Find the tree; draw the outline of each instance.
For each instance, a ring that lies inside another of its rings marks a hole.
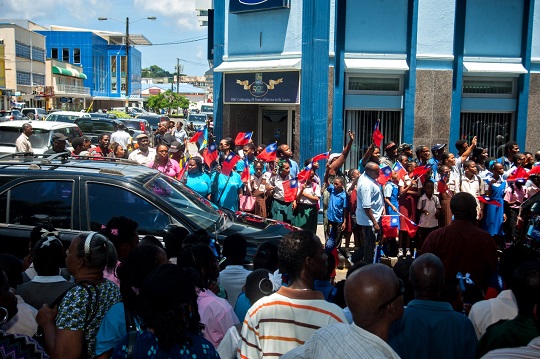
[[[189,100],[184,96],[176,93],[170,90],[149,97],[147,101],[147,106],[151,108],[156,112],[162,109],[167,109],[168,115],[170,115],[172,110],[175,110],[179,108],[186,109],[189,107]]]
[[[142,69],[142,77],[155,78],[170,77],[174,76],[172,74],[167,71],[156,65],[153,65],[146,69]]]

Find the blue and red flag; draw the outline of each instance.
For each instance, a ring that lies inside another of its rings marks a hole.
[[[423,165],[425,166],[420,166],[416,167],[410,177],[420,177],[424,175],[431,170],[431,167],[428,165]]]
[[[387,237],[397,237],[399,236],[400,224],[400,220],[399,215],[384,215],[386,216],[382,216],[381,225],[382,223],[382,231],[384,236]]]
[[[495,205],[497,207],[501,207],[502,205],[500,202],[495,199],[493,199],[486,195],[482,195],[475,197],[481,202],[487,204]]]
[[[237,162],[240,160],[240,157],[236,154],[234,152],[230,152],[224,160],[222,164],[221,165],[221,171],[224,175],[229,176]]]
[[[394,163],[393,169],[396,173],[399,180],[403,179],[407,173],[406,169],[403,166],[398,160],[395,164]]]
[[[408,234],[410,238],[414,238],[418,229],[418,225],[416,223],[404,216],[402,216],[402,219],[400,224],[400,228],[401,230],[405,230]]]
[[[247,158],[247,156],[245,156],[243,160],[244,162],[244,168],[242,172],[241,177],[242,182],[246,183],[247,182],[250,180],[250,169],[249,164]]]
[[[298,182],[297,178],[292,178],[292,179],[282,182],[284,193],[284,201],[287,202],[292,202],[296,199],[298,190]]]
[[[376,122],[372,136],[373,142],[376,146],[380,148],[381,146],[382,141],[384,137],[380,130],[380,120],[376,120],[378,121]]]
[[[437,188],[439,193],[446,193],[449,189],[446,180],[448,176],[448,174],[444,174],[437,182]]]
[[[211,167],[212,162],[216,161],[218,158],[218,152],[216,143],[215,142],[211,144],[204,150],[204,151],[202,155],[205,163],[208,167]]]
[[[262,160],[266,162],[271,162],[275,161],[276,157],[277,146],[277,142],[274,143],[269,145],[256,157],[260,160]]]
[[[509,177],[508,175],[507,181],[510,182],[515,181],[519,179],[528,179],[529,175],[528,171],[524,168],[523,167],[519,167],[514,170],[514,171]]]
[[[316,162],[320,160],[328,159],[330,155],[330,152],[328,151],[323,153],[322,153],[312,158],[311,162]]]
[[[189,142],[191,143],[195,143],[195,142],[199,143],[199,150],[201,150],[205,148],[207,144],[208,138],[208,132],[206,124],[202,129],[198,130],[192,137]]]
[[[391,178],[392,173],[392,169],[387,165],[386,165],[381,168],[380,169],[380,173],[378,179],[377,177],[377,182],[382,185],[384,186]]]
[[[307,180],[312,169],[312,163],[309,164],[300,171],[297,176],[298,180],[302,182],[306,181]]]
[[[177,178],[178,180],[182,180],[186,173],[188,166],[189,159],[190,158],[186,159],[184,166],[183,166],[178,174]]]
[[[239,132],[235,140],[235,145],[240,146],[242,146],[248,143],[251,139],[253,132]]]

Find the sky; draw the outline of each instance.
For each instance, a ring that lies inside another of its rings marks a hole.
[[[190,75],[202,76],[209,68],[207,58],[207,27],[202,27],[198,25],[195,7],[195,0],[15,0],[0,0],[0,13],[2,18],[9,19],[27,19],[45,27],[52,25],[66,26],[125,33],[125,19],[129,16],[130,24],[129,34],[143,34],[154,46],[136,46],[142,54],[142,67],[147,68],[152,65],[156,65],[170,72],[176,72],[175,67],[179,58],[185,74]],[[108,21],[99,21],[97,17],[108,17]],[[147,20],[147,18],[155,15],[156,20]],[[109,18],[121,20],[122,22],[114,21]]]

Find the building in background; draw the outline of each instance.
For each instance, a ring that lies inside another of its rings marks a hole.
[[[6,20],[0,19],[0,109],[8,109],[12,107],[45,107],[45,98],[42,91],[45,85],[46,69],[45,37],[30,30],[35,24],[29,21]]]
[[[166,91],[170,90],[184,96],[192,102],[197,102],[202,101],[206,102],[207,98],[207,94],[206,90],[189,84],[180,83],[177,90],[177,83],[172,83],[170,84],[155,84],[143,85],[143,88],[141,92],[141,96],[145,99],[153,95],[157,95]]]
[[[84,86],[84,80],[88,80],[86,74],[84,74],[81,66],[77,66],[61,61],[53,59],[47,59],[46,86],[44,90],[44,94],[47,100],[47,110],[58,109],[76,111],[82,108],[86,109],[92,102],[92,98],[90,88]]]
[[[350,154],[347,168],[354,167],[370,142],[374,124],[379,119],[386,140],[419,144],[448,143],[451,151],[456,140],[477,135],[481,146],[488,148],[490,155],[494,157],[499,138],[517,141],[521,149],[538,150],[537,139],[540,135],[540,2],[525,0],[378,0],[269,0],[253,6],[239,0],[213,2],[213,8],[203,0],[198,0],[196,8],[201,10],[202,24],[209,24],[209,60],[214,72],[214,103],[215,133],[219,136],[235,135],[239,131],[255,131],[258,142],[290,143],[300,161],[330,148],[340,151],[346,139],[347,129],[356,132],[357,146]]]

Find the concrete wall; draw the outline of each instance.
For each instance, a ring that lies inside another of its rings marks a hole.
[[[525,149],[531,151],[538,151],[540,148],[538,141],[540,137],[540,74],[538,73],[531,74],[529,91],[528,112],[527,131]]]
[[[449,57],[453,56],[454,29],[455,11],[455,0],[439,0],[437,1],[419,1],[418,8],[418,24],[417,47],[417,53],[418,57],[430,57],[434,58],[441,57]]]
[[[430,145],[436,143],[447,143],[450,136],[450,123],[452,91],[452,71],[418,70],[416,76],[415,118],[414,131],[414,145]]]
[[[258,106],[254,105],[235,105],[225,104],[223,112],[223,137],[231,137],[234,139],[239,132],[246,132],[258,129]]]

